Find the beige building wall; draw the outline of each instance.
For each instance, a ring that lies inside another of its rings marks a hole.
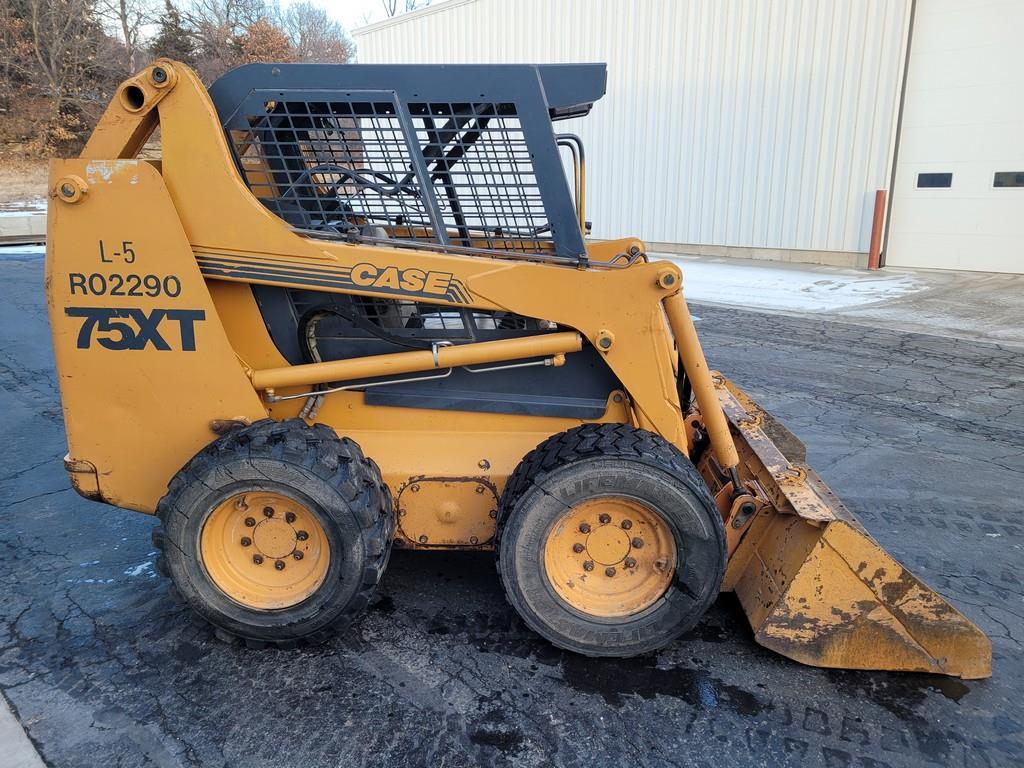
[[[582,135],[588,154],[588,215],[598,239],[635,235],[691,253],[699,246],[730,254],[849,264],[866,263],[875,189],[888,188],[910,0],[618,0],[452,0],[354,31],[360,63],[607,62],[609,69],[608,92],[587,118],[558,126]]]

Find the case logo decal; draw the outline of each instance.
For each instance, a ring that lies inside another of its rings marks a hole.
[[[393,265],[380,268],[368,263],[360,263],[351,268],[351,280],[357,286],[390,289],[411,293],[442,296],[446,295],[453,277],[451,273],[428,271],[416,268],[401,270]]]

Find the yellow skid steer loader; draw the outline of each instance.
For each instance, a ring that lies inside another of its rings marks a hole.
[[[629,656],[660,649],[693,627],[721,590],[736,592],[759,643],[797,661],[817,666],[924,671],[974,678],[990,675],[991,644],[974,625],[880,548],[805,462],[801,443],[726,379],[708,369],[683,296],[683,275],[673,263],[649,260],[640,240],[586,241],[584,147],[576,135],[554,132],[554,121],[584,116],[605,90],[604,65],[483,66],[249,65],[233,70],[206,89],[185,65],[160,59],[121,85],[79,158],[52,161],[46,286],[69,448],[65,464],[75,489],[87,498],[159,516],[159,568],[220,636],[258,646],[322,639],[342,628],[367,605],[394,547],[425,550],[492,549],[508,599],[529,627],[559,647],[590,656]],[[138,153],[159,126],[161,160],[138,160]]]

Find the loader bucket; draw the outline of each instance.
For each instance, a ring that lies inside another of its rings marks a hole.
[[[928,672],[973,679],[991,675],[991,643],[981,630],[879,546],[812,469],[805,464],[802,444],[732,383],[716,375],[716,390],[728,419],[741,460],[741,481],[762,500],[755,514],[727,518],[730,558],[723,589],[736,592],[759,644],[807,665],[836,668]]]

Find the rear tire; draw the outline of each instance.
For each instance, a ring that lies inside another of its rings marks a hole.
[[[657,435],[622,424],[588,424],[551,437],[527,455],[512,474],[500,499],[496,549],[498,570],[508,599],[527,625],[558,647],[589,656],[629,657],[653,651],[668,644],[693,627],[718,595],[726,563],[725,536],[720,514],[696,469],[676,448]]]
[[[321,641],[348,625],[366,606],[383,573],[390,555],[394,526],[391,497],[376,465],[364,457],[358,445],[322,424],[310,426],[297,419],[278,422],[267,420],[232,431],[202,450],[172,480],[156,511],[163,524],[153,532],[153,542],[160,551],[156,570],[168,576],[188,604],[215,627],[218,638],[245,640],[249,646],[291,646],[300,641]]]

